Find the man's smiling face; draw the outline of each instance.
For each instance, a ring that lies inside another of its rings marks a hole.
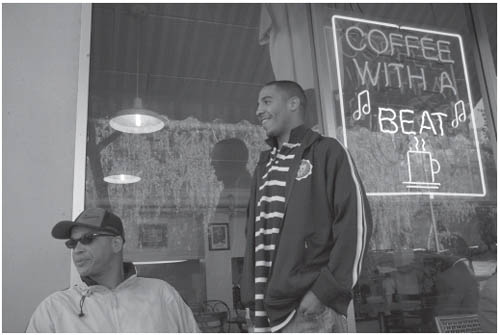
[[[278,88],[274,85],[270,85],[262,88],[259,94],[256,114],[259,121],[265,130],[268,137],[281,137],[291,131],[290,122],[291,113],[288,109],[288,103],[287,105],[288,98],[286,93]]]

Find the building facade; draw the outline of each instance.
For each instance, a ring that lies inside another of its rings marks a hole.
[[[266,149],[264,132],[256,122],[255,107],[260,86],[272,80],[295,80],[304,88],[308,99],[307,124],[325,135],[338,138],[351,152],[368,194],[374,220],[374,231],[349,314],[350,330],[374,332],[397,331],[432,332],[436,315],[476,313],[478,301],[460,305],[446,298],[455,271],[447,260],[465,259],[478,289],[496,268],[496,4],[178,4],[4,5],[4,85],[5,195],[4,236],[4,331],[20,331],[39,301],[48,294],[78,279],[70,267],[69,255],[48,235],[52,225],[89,207],[108,207],[123,218],[127,234],[126,259],[135,262],[140,274],[164,279],[174,285],[194,311],[208,300],[223,300],[235,320],[241,313],[237,292],[244,245],[244,227],[250,175],[261,151]],[[141,98],[142,106],[163,121],[163,128],[155,132],[133,133],[116,130],[111,123],[124,110],[140,107],[136,98]],[[131,174],[141,180],[131,183],[105,178]],[[47,275],[50,284],[32,284],[33,273]],[[29,243],[21,249],[20,224],[25,228]],[[459,286],[454,294],[475,295]],[[21,286],[28,297],[18,299]],[[24,138],[16,129],[29,129]],[[24,205],[35,210],[22,212]],[[45,251],[34,256],[33,250]]]

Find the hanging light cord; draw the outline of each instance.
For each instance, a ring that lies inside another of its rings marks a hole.
[[[137,25],[137,35],[136,40],[137,38],[136,45],[136,97],[139,97],[139,45],[140,37],[139,39],[140,31],[140,19],[139,15],[136,15]]]

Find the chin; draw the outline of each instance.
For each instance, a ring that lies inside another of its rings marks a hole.
[[[270,137],[274,137],[275,135],[275,131],[272,130],[274,129],[270,129],[264,128],[267,136]]]
[[[76,266],[78,272],[80,276],[90,276],[92,273],[92,269],[90,267],[86,266],[84,266],[80,267]]]
[[[77,270],[80,276],[85,277],[85,276],[89,276],[90,273],[91,272],[86,269],[80,269],[78,268]]]

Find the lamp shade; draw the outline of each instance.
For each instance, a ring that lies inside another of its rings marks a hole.
[[[133,264],[136,265],[148,265],[165,264],[169,264],[176,263],[185,262],[188,260],[167,260],[163,261],[134,261]]]
[[[108,183],[115,184],[128,184],[135,183],[141,180],[141,178],[137,176],[125,174],[119,174],[115,175],[112,175],[104,177],[104,181]]]
[[[160,118],[158,114],[150,110],[143,108],[142,100],[140,97],[136,97],[132,108],[120,110],[110,121],[110,126],[115,130],[127,133],[142,134],[155,132],[161,130],[165,124]]]

